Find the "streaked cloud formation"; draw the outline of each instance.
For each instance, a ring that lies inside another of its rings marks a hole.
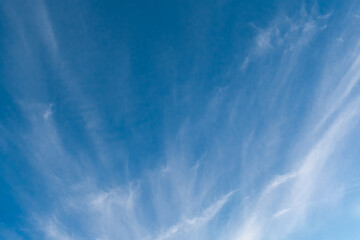
[[[359,149],[356,142],[359,137],[360,104],[359,85],[360,71],[359,24],[357,18],[360,8],[356,2],[326,1],[265,2],[261,5],[242,1],[182,2],[150,4],[146,1],[124,2],[79,2],[63,1],[59,3],[37,0],[21,2],[6,1],[0,4],[2,25],[0,81],[2,105],[0,119],[1,199],[0,237],[6,239],[93,239],[97,240],[124,239],[207,239],[240,240],[283,239],[353,239],[360,234],[357,224],[359,220]]]

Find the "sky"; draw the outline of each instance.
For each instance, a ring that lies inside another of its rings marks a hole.
[[[9,240],[272,240],[300,239],[357,240],[360,235],[360,6],[359,1],[321,0],[316,1],[244,0],[121,0],[67,0],[57,1],[35,0],[2,0],[0,7],[0,239]]]

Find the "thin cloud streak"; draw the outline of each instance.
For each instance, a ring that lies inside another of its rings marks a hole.
[[[230,198],[236,191],[231,191],[220,199],[204,210],[200,216],[189,219],[186,219],[179,223],[173,226],[166,230],[155,239],[160,240],[170,239],[180,232],[187,231],[191,231],[191,229],[195,228],[201,225],[204,225],[214,217],[228,201]]]

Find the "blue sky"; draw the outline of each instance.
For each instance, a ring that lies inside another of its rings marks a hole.
[[[4,0],[0,5],[0,239],[109,240],[120,239],[163,240],[167,239],[224,240],[339,239],[356,240],[360,234],[360,147],[360,7],[357,1],[322,0],[314,1],[237,1],[229,0],[207,1],[130,1],[92,0],[86,1]]]

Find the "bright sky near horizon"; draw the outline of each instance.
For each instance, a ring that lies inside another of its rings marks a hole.
[[[360,2],[333,0],[254,1],[234,0],[153,0],[60,0],[2,0],[0,7],[0,239],[9,240],[269,240],[359,240],[360,234]]]

